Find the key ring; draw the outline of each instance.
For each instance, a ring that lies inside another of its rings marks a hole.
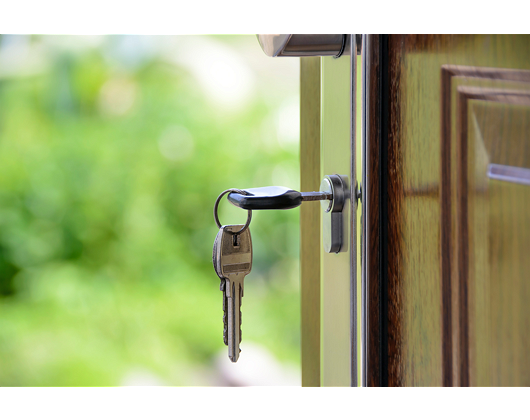
[[[247,192],[242,190],[236,189],[227,189],[220,194],[217,199],[214,206],[214,218],[219,229],[222,226],[219,220],[217,212],[218,212],[218,206],[221,199],[225,194],[233,192],[244,195],[251,195]],[[234,235],[243,233],[249,226],[251,221],[252,215],[252,210],[248,210],[248,215],[247,220],[245,224],[242,229],[236,232],[229,232]]]

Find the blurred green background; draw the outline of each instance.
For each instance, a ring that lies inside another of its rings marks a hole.
[[[298,188],[299,60],[266,58],[254,36],[187,36],[165,37],[139,36],[4,36],[0,36],[0,386],[97,386],[138,384],[205,385],[300,384],[299,235],[298,210],[255,212],[251,226],[254,250],[253,270],[244,282],[242,354],[237,365],[230,364],[222,338],[222,297],[211,261],[212,247],[217,230],[212,213],[214,201],[223,189],[281,185]],[[220,207],[220,220],[226,224],[244,223],[247,213],[223,201]]]

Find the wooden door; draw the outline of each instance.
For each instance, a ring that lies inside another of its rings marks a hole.
[[[530,386],[530,194],[530,36],[482,35],[448,36],[403,35],[367,36],[363,42],[366,148],[363,207],[366,216],[364,245],[367,294],[367,384],[374,386]]]

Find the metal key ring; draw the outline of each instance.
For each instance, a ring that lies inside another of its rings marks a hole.
[[[218,206],[221,199],[225,194],[233,192],[238,193],[244,195],[251,195],[247,192],[242,190],[236,189],[227,189],[220,194],[217,199],[214,206],[214,218],[219,229],[222,226],[219,220],[217,212],[218,212]],[[245,224],[242,229],[236,232],[229,232],[235,235],[235,234],[239,234],[245,231],[249,226],[251,221],[252,215],[252,210],[248,210],[248,215],[247,220]]]

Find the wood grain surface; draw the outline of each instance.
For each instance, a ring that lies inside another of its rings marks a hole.
[[[530,261],[527,256],[530,245],[530,220],[528,212],[530,201],[530,188],[526,185],[488,179],[488,168],[491,163],[500,164],[513,168],[530,168],[530,72],[526,72],[528,84],[520,89],[512,89],[460,86],[457,90],[457,112],[459,116],[457,128],[457,187],[458,205],[457,239],[459,252],[460,330],[460,385],[499,386],[530,386],[530,356],[528,352],[530,341],[530,310],[526,303],[530,297]]]
[[[381,304],[381,285],[382,271],[380,254],[381,250],[380,202],[381,198],[380,189],[381,178],[380,171],[381,141],[380,142],[381,108],[380,64],[381,48],[380,35],[367,35],[364,57],[367,63],[365,92],[367,98],[365,111],[366,149],[365,168],[366,176],[363,195],[363,211],[366,215],[365,217],[366,227],[364,228],[366,245],[363,250],[365,252],[367,300],[366,314],[367,344],[366,365],[367,375],[366,386],[385,386],[386,380],[383,376],[383,362],[387,360],[382,358],[383,341],[382,321],[384,317],[381,312],[386,307]]]
[[[486,385],[522,385],[530,382],[530,358],[527,350],[530,343],[530,306],[523,304],[530,299],[530,261],[527,255],[530,244],[529,186],[487,179],[487,166],[491,163],[530,168],[530,114],[526,103],[528,92],[526,70],[530,70],[530,37],[499,35],[393,35],[369,37],[367,91],[367,217],[368,246],[366,267],[368,286],[368,384],[397,386]]]

